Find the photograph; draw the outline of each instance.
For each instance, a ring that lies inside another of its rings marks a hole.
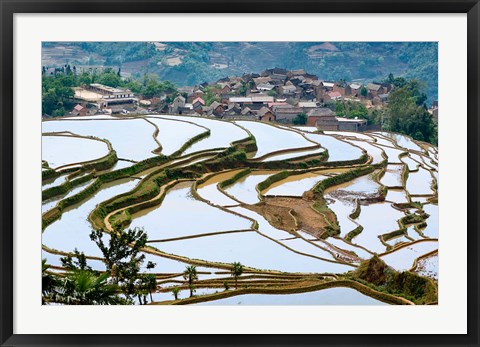
[[[416,41],[365,42],[201,41],[182,42],[126,41],[43,41],[41,45],[41,142],[42,202],[41,221],[42,305],[438,305],[439,257],[438,42]]]

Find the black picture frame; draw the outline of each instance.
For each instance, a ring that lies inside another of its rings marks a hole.
[[[0,218],[1,227],[0,232],[0,342],[2,346],[64,346],[109,345],[128,346],[185,346],[208,345],[257,346],[276,345],[367,346],[371,345],[420,346],[430,345],[443,346],[479,346],[479,252],[478,223],[479,217],[478,198],[480,194],[478,182],[479,133],[480,76],[479,71],[479,29],[480,5],[478,0],[302,0],[296,1],[286,0],[234,1],[212,0],[193,1],[189,0],[166,1],[158,0],[93,0],[77,1],[55,0],[23,1],[0,0],[1,22],[1,56],[0,101],[1,109],[0,126],[1,132],[0,151],[1,155],[0,184],[1,199]],[[14,173],[13,120],[13,16],[17,13],[183,13],[187,10],[192,13],[301,13],[467,13],[468,69],[468,129],[467,133],[468,151],[468,278],[468,335],[320,335],[274,335],[237,335],[226,338],[218,335],[185,335],[180,338],[176,335],[21,335],[13,334],[13,298],[15,294],[13,289],[13,202],[15,198],[13,192]]]

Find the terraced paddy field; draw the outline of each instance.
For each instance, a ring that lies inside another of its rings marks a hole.
[[[251,121],[230,122],[213,118],[165,115],[120,117],[76,117],[43,121],[42,184],[43,257],[50,266],[49,271],[63,277],[70,269],[61,258],[86,256],[85,265],[98,274],[108,270],[106,255],[91,238],[91,230],[100,230],[108,242],[129,230],[145,230],[148,239],[139,251],[146,257],[137,270],[153,276],[155,283],[143,300],[134,299],[134,303],[168,305],[174,304],[243,305],[325,305],[436,304],[437,298],[439,232],[438,213],[438,149],[430,145],[417,142],[404,135],[387,133],[319,132],[315,127],[296,127]],[[186,268],[195,269],[196,275],[186,280]]]

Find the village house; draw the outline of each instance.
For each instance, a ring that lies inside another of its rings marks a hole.
[[[262,91],[271,91],[275,86],[269,83],[260,83],[260,84],[256,86],[257,90]]]
[[[269,96],[265,94],[251,94],[250,96],[252,105],[253,104],[260,104],[265,105],[269,103],[274,102],[274,98],[273,96]]]
[[[349,131],[360,132],[365,130],[367,125],[367,120],[363,119],[352,119],[340,117],[336,117],[336,118],[338,122],[338,130],[341,131]]]
[[[87,115],[87,108],[79,104],[77,104],[72,111],[71,114],[75,116],[82,116],[82,117]]]
[[[193,110],[195,110],[195,112],[200,113],[199,110],[200,112],[205,105],[205,101],[200,97],[198,97],[192,101]]]
[[[303,76],[305,75],[305,71],[302,69],[298,69],[296,70],[292,70],[287,73],[288,78],[290,78],[290,79],[294,76]]]
[[[336,91],[329,91],[331,92],[327,92],[324,96],[324,100],[330,100],[337,101],[342,99],[342,96],[340,92]]]
[[[308,113],[309,111],[314,109],[318,107],[317,103],[313,101],[300,101],[295,105],[298,107],[302,109],[304,113]]]
[[[348,85],[347,83],[343,82],[339,83],[335,83],[334,87],[333,88],[333,92],[338,92],[342,97],[346,95],[346,88]]]
[[[74,87],[75,99],[84,101],[85,102],[94,105],[100,109],[110,108],[114,105],[116,109],[121,108],[127,105],[136,105],[138,102],[138,98],[128,89],[115,88],[96,83],[94,83],[81,87]]]
[[[386,103],[388,99],[389,94],[387,93],[383,94],[378,95],[379,98],[382,103]]]
[[[293,121],[299,114],[303,112],[303,109],[299,107],[289,105],[287,106],[274,106],[273,108],[273,112],[275,116],[275,120],[278,122],[288,123]]]
[[[175,98],[170,106],[170,112],[173,113],[177,114],[181,114],[183,112],[181,112],[185,106],[185,98],[182,96],[180,95]]]
[[[292,96],[296,94],[297,88],[293,85],[281,85],[283,86],[279,86],[277,89],[278,94],[284,96]]]
[[[308,112],[307,126],[315,126],[322,130],[330,130],[334,131],[338,130],[338,121],[335,116],[334,112],[328,108],[317,108]]]
[[[268,108],[267,107],[263,107],[257,112],[257,116],[260,121],[265,122],[270,122],[275,120],[275,116],[273,112]]]
[[[335,85],[335,83],[333,82],[326,81],[322,81],[321,84],[323,87],[323,88],[326,92],[333,91],[333,89]]]
[[[221,83],[219,84],[220,90],[217,92],[221,93],[226,94],[230,93],[232,89],[231,88],[227,83]]]
[[[264,76],[279,75],[287,75],[288,71],[286,69],[275,67],[276,68],[268,69],[264,70],[260,75],[266,77]]]
[[[385,90],[380,84],[368,83],[366,87],[368,91],[368,98],[371,99],[372,99],[377,96],[385,93]]]
[[[228,104],[223,114],[224,117],[235,117],[239,116],[242,110],[242,109],[239,104],[231,103],[229,104]]]
[[[358,83],[352,83],[346,86],[345,95],[350,95],[354,97],[359,97],[361,96],[361,92],[362,84]]]
[[[242,109],[241,114],[242,116],[250,118],[251,117],[256,117],[257,115],[257,113],[252,110],[248,107],[246,107]]]
[[[225,109],[224,111],[223,105],[216,101],[214,101],[208,108],[207,112],[206,113],[211,116],[212,115],[216,117],[222,117],[224,113]]]

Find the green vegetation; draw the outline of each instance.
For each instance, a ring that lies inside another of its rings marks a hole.
[[[183,274],[183,278],[188,281],[189,288],[190,292],[190,297],[192,297],[196,289],[194,285],[194,281],[198,280],[198,276],[196,266],[194,265],[191,265],[187,266]]]
[[[238,279],[243,273],[244,269],[242,264],[239,262],[234,262],[233,264],[232,262],[231,276],[234,277],[235,281],[235,287],[238,288],[238,282],[237,284]]]
[[[332,47],[320,47],[324,42],[167,42],[164,50],[156,50],[154,43],[140,42],[70,42],[63,45],[81,49],[85,55],[90,57],[90,61],[72,61],[73,64],[99,64],[120,67],[126,62],[138,61],[143,63],[133,74],[134,78],[141,79],[147,71],[156,74],[163,80],[169,80],[179,85],[193,85],[209,81],[214,81],[226,76],[240,75],[246,71],[258,72],[276,66],[288,69],[303,69],[324,79],[333,81],[358,79],[363,82],[382,79],[390,73],[404,77],[428,81],[427,94],[433,99],[437,99],[438,79],[437,75],[438,65],[438,44],[434,42],[336,42],[326,43]],[[218,69],[213,66],[212,54],[220,54],[227,66],[223,69]],[[165,63],[167,57],[176,56],[181,57],[181,65],[169,66]],[[51,47],[60,43],[43,43],[42,47]],[[249,88],[244,88],[243,93]],[[63,58],[61,64],[65,64]]]
[[[90,237],[93,242],[95,242],[102,253],[106,266],[107,272],[114,282],[120,289],[125,296],[130,302],[135,295],[141,304],[146,304],[146,294],[150,293],[156,289],[156,281],[148,274],[140,273],[141,267],[145,260],[145,255],[141,253],[141,250],[146,244],[148,237],[144,230],[137,228],[124,231],[118,228],[109,234],[108,243],[103,240],[104,232],[100,230],[95,230],[91,232]],[[147,269],[152,269],[157,265],[149,261],[146,266]]]
[[[237,173],[230,178],[219,183],[219,187],[222,188],[224,188],[230,185],[231,185],[243,177],[249,174],[250,174],[251,170],[250,169],[246,169]]]
[[[398,272],[386,265],[376,254],[372,258],[361,263],[359,267],[352,273],[352,277],[360,282],[371,286],[377,290],[386,292],[395,295],[402,296],[412,301],[417,304],[425,304],[432,303],[437,301],[437,291],[433,282],[414,273],[408,271],[402,272]]]
[[[305,113],[301,112],[303,113],[298,114],[293,120],[293,124],[296,125],[305,125],[307,123],[308,117]]]
[[[174,297],[175,300],[178,300],[178,296],[180,289],[179,287],[173,287],[172,289],[172,293]]]
[[[131,90],[135,93],[140,94],[147,98],[158,97],[168,93],[171,98],[176,96],[177,90],[174,84],[169,81],[160,81],[157,75],[146,75],[139,79],[121,79],[119,71],[115,72],[112,68],[106,68],[101,71],[93,70],[87,72],[77,73],[75,66],[71,69],[69,64],[53,75],[49,75],[44,72],[42,75],[42,114],[46,114],[54,117],[63,116],[75,106],[74,98],[74,92],[72,88],[93,83],[100,83],[108,86],[126,88]]]
[[[361,206],[358,198],[356,201],[356,206],[355,210],[348,216],[352,219],[357,219],[360,214],[361,210]]]
[[[350,241],[355,237],[360,234],[363,230],[363,226],[359,225],[354,229],[352,230],[345,236],[345,240]]]
[[[150,294],[150,300],[153,301],[151,293],[156,290],[156,276],[139,272],[146,256],[139,251],[145,246],[148,236],[142,229],[135,229],[125,231],[118,229],[111,233],[107,244],[103,240],[104,233],[100,230],[91,231],[90,238],[97,244],[103,255],[103,260],[106,266],[106,272],[94,271],[87,263],[87,257],[76,249],[70,254],[61,258],[62,266],[68,271],[62,276],[48,271],[49,267],[44,259],[42,263],[42,303],[55,303],[73,305],[100,305],[133,304],[133,297],[137,297],[140,304],[147,304],[146,296]],[[154,263],[148,262],[145,268],[150,269],[156,267]]]
[[[422,92],[423,88],[422,84],[415,80],[395,79],[392,75],[390,78],[398,87],[391,91],[388,98],[388,103],[386,108],[384,129],[390,131],[408,135],[417,140],[422,141],[429,142],[436,145],[438,142],[438,133],[437,126],[432,117],[428,112],[425,104],[426,98],[426,94]]]

